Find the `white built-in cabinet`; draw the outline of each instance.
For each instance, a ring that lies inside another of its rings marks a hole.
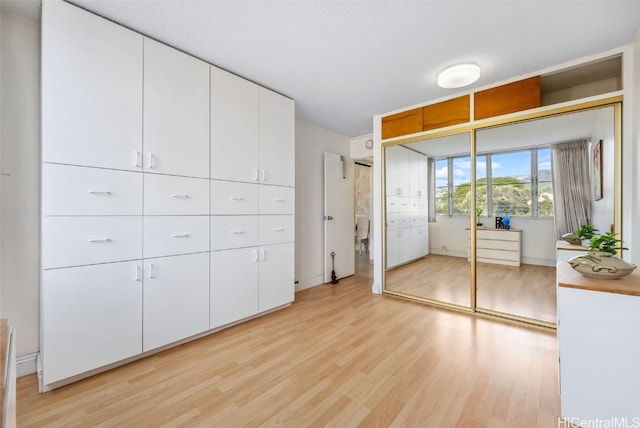
[[[557,324],[561,417],[568,421],[617,421],[623,426],[633,426],[632,421],[640,421],[640,296],[638,290],[640,286],[640,274],[634,273],[622,279],[598,279],[585,277],[575,271],[564,260],[557,263],[558,290],[557,299]]]
[[[294,107],[293,101],[174,49],[61,1],[48,1],[43,3],[42,62],[42,202],[41,351],[43,389],[49,389],[92,372],[291,303],[294,298]]]
[[[428,228],[428,206],[427,191],[428,161],[426,156],[397,145],[385,148],[386,202],[387,221],[386,242],[387,253],[386,266],[390,268],[400,265],[427,255],[429,247]]]

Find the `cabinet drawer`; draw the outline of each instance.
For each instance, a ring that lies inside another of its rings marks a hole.
[[[142,215],[142,173],[53,164],[43,164],[42,177],[42,208],[44,216],[55,215]]]
[[[215,180],[211,180],[211,214],[215,215],[220,214],[258,214],[258,185],[256,184],[234,182]]]
[[[150,217],[145,217],[143,221],[144,229],[144,239],[143,256],[146,258],[202,252],[208,252],[210,235],[209,232],[209,216],[154,216]]]
[[[520,243],[517,241],[492,240],[484,239],[478,239],[476,244],[477,248],[493,249],[497,249],[501,250],[518,252],[520,248]]]
[[[138,259],[142,258],[142,217],[134,216],[130,217],[44,217],[42,225],[42,264],[44,269]]]
[[[249,247],[258,245],[258,216],[211,216],[211,251],[226,249]]]
[[[418,227],[428,226],[428,217],[425,215],[413,215],[410,220],[411,220],[411,228]]]
[[[295,214],[295,193],[293,188],[285,187],[261,185],[259,190],[260,204],[259,202],[260,214]]]
[[[520,256],[518,252],[508,251],[505,250],[480,248],[477,251],[477,256],[478,260],[483,259],[489,259],[493,260],[500,261],[520,262]]]
[[[495,240],[506,241],[520,241],[520,232],[516,232],[495,230],[477,230],[477,239]]]
[[[294,216],[290,215],[269,215],[265,216],[260,216],[259,223],[259,244],[264,245],[293,242],[295,237],[295,229]]]
[[[144,174],[144,215],[209,215],[209,180],[205,179],[171,176],[152,174]]]

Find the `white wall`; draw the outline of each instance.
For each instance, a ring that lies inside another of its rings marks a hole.
[[[369,149],[366,146],[366,142],[373,139],[372,134],[368,134],[361,136],[352,138],[350,142],[350,157],[354,159],[359,159],[368,158],[373,156],[373,148]]]
[[[640,112],[640,31],[639,31],[631,48],[624,54],[632,57],[629,69],[625,64],[625,71],[630,72],[624,82],[626,90],[625,96],[630,98],[632,102],[624,102],[625,113],[623,117],[623,125],[626,129],[623,133],[623,217],[623,237],[625,244],[630,250],[625,257],[640,267],[640,226],[636,224],[640,214],[640,167],[640,121],[638,121],[638,112]]]
[[[602,172],[603,190],[603,198],[592,203],[592,216],[591,223],[602,233],[610,231],[610,226],[614,221],[615,195],[614,191],[615,187],[615,158],[614,129],[612,125],[614,121],[613,111],[602,112],[599,116],[597,121],[594,125],[591,135],[590,156],[590,162],[593,162],[593,151],[599,140],[603,140],[602,147],[602,154],[603,168]]]
[[[40,156],[40,25],[23,17],[4,10],[1,17],[1,49],[2,55],[0,84],[2,93],[0,114],[2,123],[1,152],[1,172],[11,175],[1,177],[0,232],[2,236],[0,255],[2,269],[0,278],[1,312],[16,330],[17,356],[23,356],[37,351],[39,347],[39,236],[40,222],[39,218]]]
[[[301,120],[296,120],[296,262],[295,275],[297,281],[296,290],[300,290],[324,283],[324,218],[324,170],[323,166],[324,152],[330,152],[349,157],[350,151],[349,138],[327,130]]]

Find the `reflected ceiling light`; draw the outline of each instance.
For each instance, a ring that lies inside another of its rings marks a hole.
[[[474,63],[462,63],[447,68],[440,73],[437,78],[437,83],[440,87],[449,89],[450,88],[460,88],[471,84],[478,80],[480,76],[480,67]]]

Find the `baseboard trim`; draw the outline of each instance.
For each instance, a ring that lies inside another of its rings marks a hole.
[[[301,291],[305,289],[311,288],[319,285],[324,284],[324,279],[323,275],[319,275],[314,277],[306,279],[302,281],[295,285],[295,292]]]
[[[551,259],[533,258],[523,257],[522,260],[522,264],[536,265],[543,266],[551,267],[555,267],[557,263],[555,259]]]
[[[21,377],[37,373],[37,360],[38,352],[16,357],[16,373],[17,377]]]
[[[468,257],[467,251],[448,250],[438,249],[430,249],[430,254],[449,256],[453,257],[466,258]]]

